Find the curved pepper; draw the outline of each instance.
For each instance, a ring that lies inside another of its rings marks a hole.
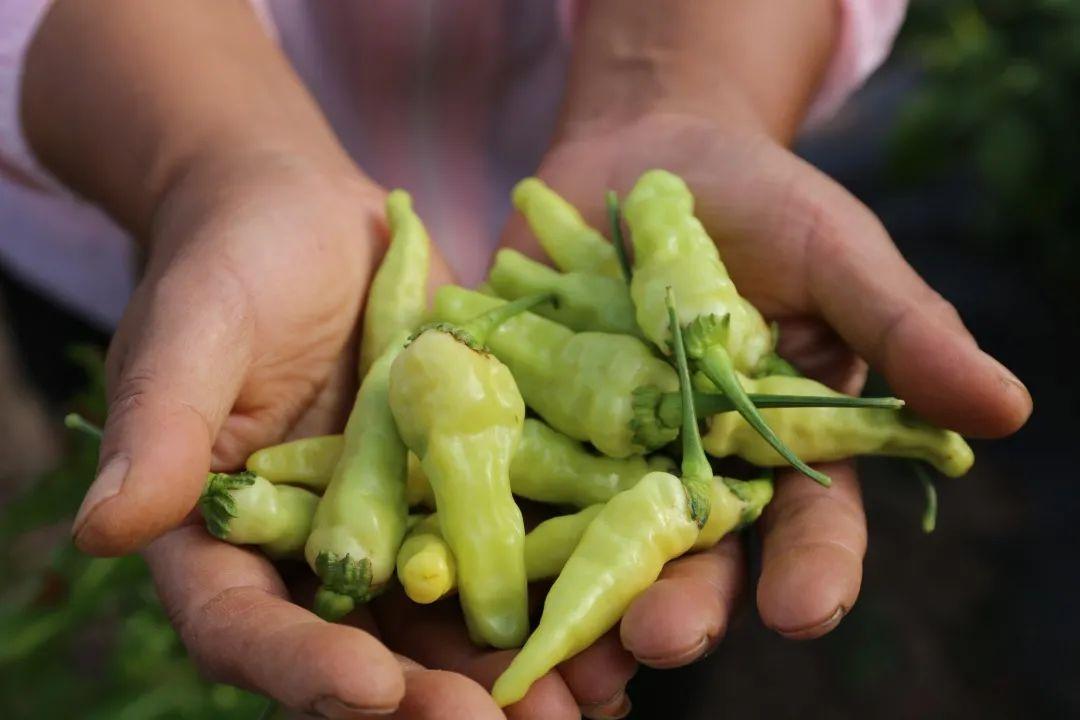
[[[325,435],[298,439],[258,450],[247,459],[246,469],[274,483],[288,483],[304,485],[319,491],[324,491],[342,451],[343,435]]]
[[[394,190],[388,194],[385,205],[391,240],[381,263],[372,280],[364,312],[360,351],[359,371],[361,379],[396,335],[403,329],[413,330],[423,322],[427,309],[427,283],[430,260],[430,240],[422,222],[413,210],[411,198],[404,190]]]
[[[934,427],[915,418],[903,410],[860,410],[856,412],[845,408],[799,408],[781,411],[767,410],[761,411],[778,435],[804,458],[813,462],[825,462],[858,455],[884,455],[925,460],[949,478],[966,474],[975,460],[970,447],[958,433]],[[708,431],[704,438],[705,449],[715,457],[738,456],[758,466],[778,466],[785,462],[739,415],[729,413],[710,417]],[[748,390],[760,393],[839,395],[824,385],[805,378],[776,376],[742,380]]]
[[[302,558],[304,545],[310,533],[313,518],[319,497],[308,490],[286,485],[276,485],[250,471],[235,474],[211,473],[199,501],[199,507],[209,532],[217,538],[239,545],[258,545],[271,558]]]
[[[517,183],[512,192],[512,203],[523,215],[540,244],[558,268],[567,272],[579,272],[616,278],[622,277],[619,262],[614,246],[604,238],[602,234],[585,223],[578,210],[537,178],[527,178]]]
[[[396,554],[405,532],[408,512],[405,496],[406,449],[398,432],[389,404],[389,379],[392,365],[408,335],[399,334],[376,361],[362,383],[345,429],[343,449],[325,493],[318,504],[311,533],[305,548],[305,557],[323,583],[316,596],[315,611],[322,617],[333,620],[377,594],[393,573]]]
[[[536,293],[552,293],[557,299],[556,305],[537,308],[536,314],[546,317],[577,331],[593,331],[641,336],[629,291],[624,279],[581,272],[561,273],[514,250],[504,249],[497,253],[489,275],[488,283],[498,296],[511,300]]]
[[[441,529],[458,563],[462,605],[472,638],[502,648],[518,646],[528,630],[526,583],[523,550],[524,524],[509,485],[509,465],[521,435],[525,406],[510,370],[485,350],[482,344],[498,324],[549,297],[520,299],[459,326],[438,323],[419,332],[391,366],[390,406],[405,443],[419,458],[434,492]]]
[[[684,450],[682,479],[661,471],[647,474],[639,483],[611,499],[589,526],[549,592],[538,627],[493,686],[492,696],[501,707],[522,699],[534,681],[557,664],[583,650],[616,624],[633,600],[656,580],[666,562],[690,550],[709,517],[712,472],[700,444],[685,352],[672,298],[669,302],[684,410],[683,435]]]
[[[650,170],[641,176],[625,201],[624,212],[635,249],[634,272],[630,287],[639,323],[645,335],[666,353],[671,336],[666,320],[665,291],[671,287],[682,297],[679,319],[686,327],[686,346],[689,357],[732,402],[748,423],[793,466],[825,486],[831,479],[810,467],[787,447],[763,419],[739,382],[735,371],[753,374],[773,352],[775,336],[756,309],[738,294],[711,238],[693,212],[693,197],[685,183],[675,175],[662,170]]]

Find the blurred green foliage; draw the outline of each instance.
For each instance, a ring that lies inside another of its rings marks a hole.
[[[902,52],[913,55],[924,73],[914,94],[905,104],[893,143],[892,166],[901,183],[922,184],[950,177],[971,180],[974,185],[967,221],[977,232],[965,233],[981,252],[1031,263],[1039,274],[1060,289],[1075,287],[1071,277],[1080,263],[1080,92],[1080,3],[1075,0],[915,0],[899,44]]]
[[[266,701],[228,686],[208,685],[199,678],[155,597],[148,570],[139,558],[91,559],[76,551],[68,538],[68,527],[97,464],[97,439],[72,434],[61,465],[23,490],[0,514],[0,576],[5,579],[0,591],[0,717],[11,720],[81,717],[88,720],[130,720],[220,718],[255,718]],[[97,421],[104,417],[104,377],[101,353],[85,346],[72,351],[72,359],[88,373],[88,387],[72,402],[73,409]]]

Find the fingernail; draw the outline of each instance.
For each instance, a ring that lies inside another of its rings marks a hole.
[[[991,358],[998,368],[1001,380],[1006,386],[1011,386],[1020,390],[1022,394],[1026,396],[1030,399],[1030,393],[1026,386],[1016,376],[1016,375],[1003,364],[995,358]]]
[[[632,707],[630,700],[624,690],[620,689],[617,693],[607,700],[601,703],[580,706],[579,709],[584,717],[594,720],[617,720],[628,715]]]
[[[107,464],[102,468],[87,492],[73,523],[72,530],[73,536],[77,537],[91,514],[102,503],[114,497],[120,492],[130,467],[130,459],[125,455],[118,455],[109,460]]]
[[[847,608],[841,605],[837,607],[833,614],[822,622],[811,626],[790,630],[777,630],[777,632],[786,638],[791,639],[811,639],[819,637],[833,630],[841,621],[846,614]]]
[[[703,653],[714,643],[718,640],[718,636],[712,639],[707,633],[701,637],[694,645],[681,651],[656,657],[645,656],[634,653],[635,658],[639,663],[655,669],[665,669],[684,666],[700,658]]]
[[[389,715],[395,712],[397,708],[380,708],[360,707],[331,696],[325,696],[315,701],[311,707],[315,715],[330,720],[347,720],[370,716]]]

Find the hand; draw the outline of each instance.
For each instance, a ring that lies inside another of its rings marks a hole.
[[[894,392],[925,419],[975,437],[997,437],[1022,427],[1031,411],[1031,397],[1012,373],[980,350],[952,306],[926,285],[903,259],[874,215],[841,187],[778,144],[746,114],[732,110],[726,123],[694,115],[651,112],[619,124],[605,122],[569,123],[537,174],[579,208],[594,227],[606,229],[603,190],[613,188],[624,197],[641,172],[658,166],[685,177],[697,199],[696,213],[719,246],[722,258],[741,293],[781,326],[780,353],[809,375],[845,392],[859,392],[866,375],[866,361],[885,376]],[[825,469],[835,482],[830,490],[789,471],[778,475],[775,497],[762,518],[763,566],[757,589],[757,605],[764,623],[789,638],[814,638],[833,629],[857,599],[866,544],[865,519],[852,463],[839,463]],[[683,665],[718,643],[743,581],[739,545],[730,539],[713,550],[669,563],[660,580],[633,604],[621,623],[621,640],[640,662],[656,667]],[[518,215],[507,227],[504,243],[540,258],[542,254]]]
[[[335,718],[394,711],[403,719],[503,717],[478,681],[490,686],[513,653],[483,651],[470,644],[454,599],[436,608],[421,608],[395,592],[348,618],[355,627],[327,624],[308,611],[314,580],[304,566],[289,586],[262,554],[211,539],[195,516],[176,530],[195,505],[208,470],[240,467],[249,452],[288,437],[340,431],[355,394],[356,329],[368,277],[384,242],[382,192],[358,176],[332,177],[276,159],[204,174],[172,193],[158,213],[145,275],[109,351],[110,410],[102,450],[102,470],[77,517],[74,530],[80,548],[96,554],[126,553],[159,536],[145,552],[165,607],[196,663],[210,677],[260,691],[291,707]],[[511,717],[579,717],[579,704],[600,706],[621,691],[636,665],[612,635],[547,677],[510,712]],[[449,274],[437,255],[433,264],[433,285],[447,282]]]

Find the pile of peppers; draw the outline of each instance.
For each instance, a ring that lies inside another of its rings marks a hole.
[[[897,399],[847,397],[805,377],[776,353],[777,331],[734,286],[714,243],[694,214],[694,198],[683,180],[661,169],[645,173],[621,203],[609,192],[610,241],[539,179],[523,180],[512,198],[555,267],[508,249],[499,252],[481,292],[444,285],[429,308],[426,294],[431,242],[405,191],[395,190],[385,202],[391,241],[369,291],[362,329],[359,389],[343,434],[299,439],[254,452],[242,473],[211,473],[199,504],[209,532],[230,543],[259,546],[271,558],[303,558],[320,579],[314,611],[336,621],[395,582],[418,604],[457,594],[472,640],[484,646],[522,649],[491,690],[501,707],[520,701],[534,681],[605,634],[672,558],[703,549],[754,522],[772,497],[771,467],[791,465],[825,486],[830,478],[806,464],[860,455],[890,455],[927,463],[947,477],[961,476],[973,465],[973,452],[960,436],[918,420]],[[553,580],[538,622],[530,623],[526,587],[537,580]],[[527,531],[518,499],[549,504],[552,516]],[[716,474],[714,460],[741,457],[744,480]]]

